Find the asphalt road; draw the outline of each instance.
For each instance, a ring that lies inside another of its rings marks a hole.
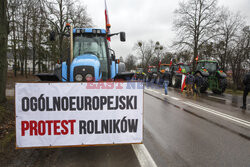
[[[201,106],[205,109],[209,108],[212,111],[218,111],[237,118],[241,118],[247,121],[250,120],[249,111],[241,112],[241,110],[220,101],[215,102],[210,99],[205,97],[187,98],[176,91],[171,89],[168,96],[162,95],[163,91],[162,89],[152,89],[150,88],[145,90],[144,100],[144,110],[145,114],[144,123],[144,143],[155,162],[159,166],[250,166],[250,124],[248,126],[214,114],[206,112]]]

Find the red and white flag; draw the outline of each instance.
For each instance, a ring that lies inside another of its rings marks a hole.
[[[172,66],[172,57],[170,61],[170,66]]]
[[[110,24],[109,20],[107,7],[106,0],[104,0],[105,4],[105,17],[106,29],[106,33],[109,34],[110,34],[110,30],[109,30],[111,25]],[[110,37],[107,36],[107,40],[111,41]]]
[[[182,93],[184,89],[186,85],[185,81],[186,83],[186,75],[182,74],[182,78],[181,87],[181,91]]]
[[[159,68],[161,64],[161,58],[159,62]]]

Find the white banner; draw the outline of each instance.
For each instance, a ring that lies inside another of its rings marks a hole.
[[[16,83],[15,88],[16,116],[16,148],[29,147],[69,146],[113,144],[130,143],[142,143],[143,137],[143,85],[139,82],[101,82],[97,83]]]

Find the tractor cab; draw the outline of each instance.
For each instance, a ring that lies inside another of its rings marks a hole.
[[[207,70],[210,74],[213,73],[214,73],[218,70],[219,66],[218,68],[218,63],[215,61],[199,61],[197,65],[197,70],[205,69],[205,71]]]
[[[191,72],[190,66],[186,64],[183,63],[179,63],[171,66],[171,70],[172,72],[176,72],[186,74]]]
[[[164,73],[167,68],[169,71],[170,65],[171,64],[161,64],[160,67],[160,72],[163,73]]]
[[[115,57],[114,53],[109,48],[108,43],[106,37],[106,31],[102,29],[93,29],[77,28],[73,30],[73,60],[70,67],[70,81],[93,81],[106,80],[109,78],[114,78],[116,72],[115,61]]]
[[[143,68],[137,68],[136,71],[136,73],[143,73]]]
[[[148,69],[148,73],[157,73],[157,67],[155,66],[149,66]]]
[[[65,69],[63,73],[64,77],[63,76],[63,81],[65,81],[69,73],[71,78],[69,78],[71,82],[76,81],[76,82],[97,81],[101,80],[105,81],[109,79],[114,79],[120,73],[124,71],[117,71],[120,69],[126,69],[117,67],[124,64],[119,64],[120,62],[115,56],[115,52],[110,48],[109,43],[107,39],[107,34],[104,29],[80,28],[74,28],[72,33],[73,37],[73,46],[72,48],[73,52],[73,56],[72,61],[70,65],[70,70],[67,74],[65,71],[68,66],[66,66],[66,62],[63,63],[63,69]],[[123,43],[125,40],[125,32],[113,34],[108,34],[110,36],[116,35],[120,34],[120,39]],[[132,74],[127,74],[130,75]]]
[[[129,72],[125,72],[125,63],[120,63],[120,59],[116,59],[114,50],[111,49],[109,44],[108,37],[115,35],[120,35],[120,39],[123,43],[125,40],[125,33],[123,32],[112,34],[107,34],[104,29],[82,28],[74,28],[70,25],[70,34],[68,35],[70,38],[70,53],[66,61],[62,62],[62,64],[58,64],[54,70],[54,74],[37,74],[37,76],[43,81],[83,82],[92,81],[100,81],[113,80],[118,79],[129,80],[133,77],[134,73]]]

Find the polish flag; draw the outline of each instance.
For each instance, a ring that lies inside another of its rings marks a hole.
[[[104,0],[105,4],[105,17],[106,29],[106,33],[109,34],[110,34],[110,30],[109,30],[111,26],[109,20],[107,7],[106,0]],[[111,41],[110,37],[107,36],[107,40]]]
[[[182,74],[182,78],[181,87],[181,91],[182,93],[184,89],[186,85],[186,83],[185,85],[186,75]]]
[[[161,59],[159,62],[159,68],[161,64]]]
[[[170,61],[170,66],[172,66],[172,57]]]

